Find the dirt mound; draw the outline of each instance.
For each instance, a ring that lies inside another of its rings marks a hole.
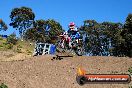
[[[104,74],[108,74],[112,73],[113,74],[128,73],[128,68],[132,66],[132,58],[128,58],[122,57],[123,58],[113,57],[88,57],[84,56],[80,57],[76,56],[69,58],[65,58],[61,60],[53,60],[52,62],[51,58],[54,56],[47,55],[43,56],[40,56],[29,59],[19,61],[1,62],[0,63],[0,83],[4,83],[10,88],[128,88],[129,85],[132,85],[132,81],[130,84],[90,84],[82,86],[79,86],[76,81],[76,76],[77,68],[81,65],[83,69],[87,70],[87,73],[91,73],[98,74],[102,73]]]

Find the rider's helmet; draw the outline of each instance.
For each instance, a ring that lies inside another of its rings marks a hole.
[[[75,28],[75,23],[73,22],[72,21],[69,25],[70,30],[74,30]]]
[[[75,26],[75,23],[74,22],[70,22],[69,26]]]

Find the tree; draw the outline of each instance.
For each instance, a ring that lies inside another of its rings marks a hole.
[[[104,34],[106,38],[105,37],[105,42],[106,50],[109,51],[110,54],[116,56],[124,56],[125,54],[124,49],[120,48],[123,44],[124,42],[124,40],[120,34],[123,29],[123,24],[119,23],[105,22],[104,23],[103,21],[102,26],[103,24]]]
[[[47,21],[45,21],[41,19],[42,20],[36,20],[34,23],[34,24],[33,28],[31,28],[27,29],[26,34],[25,32],[24,38],[32,41],[38,41],[45,42],[45,34],[46,24],[47,26],[46,22]]]
[[[106,55],[106,56],[110,54],[113,55],[118,56],[122,55],[122,57],[125,53],[124,49],[120,48],[124,45],[124,40],[121,35],[120,36],[122,29],[123,31],[123,24],[119,23],[115,23],[109,22],[98,23],[94,20],[86,20],[85,19],[84,24],[80,29],[84,31],[86,33],[87,37],[85,39],[85,46],[86,52],[88,52],[92,54],[93,55]]]
[[[82,30],[86,33],[87,37],[85,39],[85,47],[84,45],[86,52],[88,52],[93,55],[100,55],[101,51],[102,53],[101,44],[101,40],[100,36],[101,36],[100,24],[98,23],[94,20],[86,20],[85,19],[84,24],[81,28],[81,30]]]
[[[2,30],[6,31],[8,28],[4,21],[1,19],[0,20],[0,32]]]
[[[54,43],[57,42],[58,37],[61,34],[61,32],[65,31],[62,29],[62,27],[59,22],[56,21],[52,19],[49,19],[46,21],[47,27],[46,31],[48,36],[46,37],[47,42],[51,42],[51,43]],[[55,41],[54,40],[55,40]],[[53,42],[54,41],[54,42]]]
[[[124,26],[124,29],[121,33],[122,37],[125,39],[124,50],[125,48],[126,55],[132,57],[132,14],[129,14],[126,19]]]
[[[17,34],[13,33],[12,34],[8,36],[7,41],[8,44],[11,44],[15,45],[17,42],[16,35]]]
[[[126,30],[127,28],[127,32],[131,34],[132,34],[132,14],[128,14],[128,15],[125,22],[124,27]]]
[[[31,9],[27,7],[23,7],[19,8],[14,8],[11,12],[10,16],[11,20],[10,26],[14,26],[12,27],[17,29],[15,30],[19,30],[20,36],[22,37],[23,36],[25,31],[26,31],[27,28],[30,28],[34,21],[35,15],[32,10],[33,9]]]
[[[48,43],[53,43],[53,40],[55,40],[54,44],[57,40],[58,39],[56,39],[59,34],[63,31],[62,28],[62,26],[57,22],[53,20],[45,20],[47,21],[40,19],[42,20],[36,20],[34,23],[34,27],[27,30],[25,34],[25,38],[28,39],[35,41],[47,42]]]

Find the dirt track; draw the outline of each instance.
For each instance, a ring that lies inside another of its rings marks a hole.
[[[40,56],[29,59],[19,61],[1,62],[0,63],[0,83],[4,82],[8,87],[9,88],[128,88],[129,85],[132,85],[132,81],[130,84],[89,84],[82,86],[78,85],[76,82],[76,78],[77,68],[81,65],[83,69],[87,70],[87,73],[92,73],[97,74],[101,73],[105,74],[116,73],[118,74],[123,73],[128,73],[128,71],[127,71],[129,67],[132,67],[132,58],[128,58],[122,57],[123,58],[111,57],[85,57],[87,56],[79,57],[76,56],[72,58],[65,58],[61,60],[55,60],[53,61],[51,60],[52,56],[47,55],[45,56]]]

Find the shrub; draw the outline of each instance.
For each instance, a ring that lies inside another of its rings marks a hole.
[[[7,49],[12,49],[13,48],[13,44],[9,44],[5,47],[7,47]]]
[[[18,45],[17,48],[22,48],[22,46],[20,45]]]
[[[129,88],[132,88],[132,86],[129,86]]]
[[[129,73],[132,74],[132,68],[131,66],[128,70]]]
[[[8,45],[5,41],[3,44],[4,46]]]
[[[0,47],[1,48],[4,46],[1,44]]]
[[[17,51],[16,49],[17,53],[22,53],[20,46],[21,45],[17,46]]]
[[[0,86],[0,88],[8,88],[7,85],[6,86],[3,82]]]
[[[0,36],[0,40],[3,40],[2,36],[1,38]]]
[[[30,50],[26,50],[28,54],[31,54],[32,52]]]
[[[13,44],[14,46],[17,42],[16,35],[14,33],[12,34],[7,38],[7,43],[9,44]]]

